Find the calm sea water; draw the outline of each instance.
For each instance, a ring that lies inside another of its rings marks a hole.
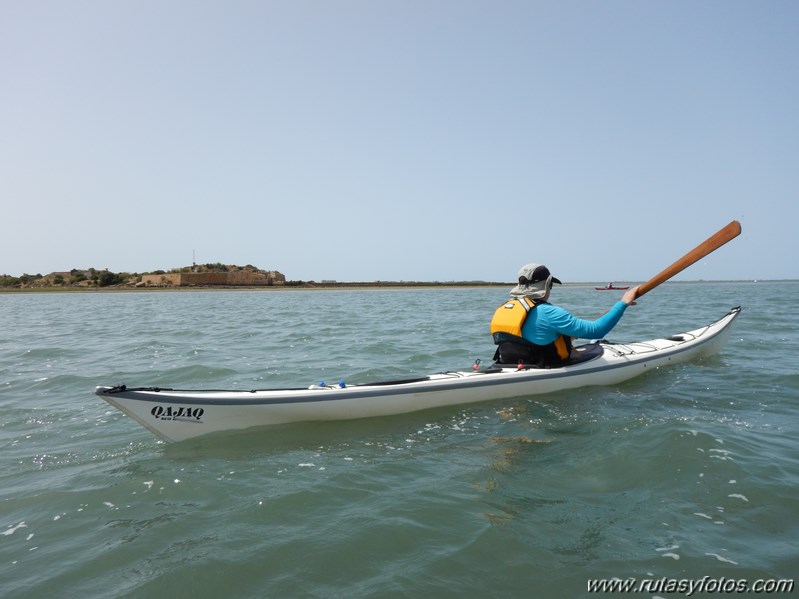
[[[717,319],[736,304],[745,306],[724,352],[705,361],[661,370],[616,387],[596,388],[363,421],[301,424],[167,445],[92,394],[99,383],[203,388],[301,386],[324,380],[357,382],[468,367],[478,358],[488,363],[494,350],[487,329],[492,310],[507,297],[505,289],[28,294],[0,294],[0,595],[4,598],[53,598],[520,597],[585,597],[588,578],[795,578],[799,568],[799,322],[796,317],[799,283],[668,283],[642,298],[608,337],[618,341],[639,340],[692,329]],[[602,314],[620,294],[576,286],[556,289],[556,301],[586,318]]]

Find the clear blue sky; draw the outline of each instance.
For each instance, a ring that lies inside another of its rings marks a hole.
[[[93,267],[138,272],[189,265],[193,261],[249,264],[282,271],[291,280],[512,280],[522,263],[545,262],[564,281],[646,281],[734,218],[742,221],[743,235],[680,275],[681,280],[799,278],[799,1],[650,1],[288,0],[284,1],[126,0],[0,0],[0,273],[16,275]]]

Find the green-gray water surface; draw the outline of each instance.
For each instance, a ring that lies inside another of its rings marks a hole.
[[[360,382],[470,367],[477,357],[488,363],[494,351],[487,328],[493,309],[507,297],[504,289],[409,289],[346,291],[216,291],[0,295],[0,596],[7,598],[224,598],[581,597],[591,578],[793,578],[799,565],[799,329],[795,313],[799,283],[667,283],[640,300],[608,337],[615,341],[636,341],[696,328],[718,318],[735,305],[745,306],[726,347],[717,357],[654,372],[623,384],[361,421],[295,424],[167,445],[92,394],[96,384],[117,384],[204,388],[302,387],[322,380]],[[586,318],[602,314],[621,293],[568,286],[556,289],[553,300]]]

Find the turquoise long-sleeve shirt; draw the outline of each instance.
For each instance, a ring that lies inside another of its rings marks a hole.
[[[553,342],[561,334],[571,337],[586,339],[602,339],[619,322],[627,307],[626,303],[618,300],[608,312],[594,321],[590,321],[577,318],[563,308],[546,303],[539,304],[529,312],[522,328],[522,336],[527,340],[538,345],[546,345]]]

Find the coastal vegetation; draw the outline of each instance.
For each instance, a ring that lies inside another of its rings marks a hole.
[[[100,270],[92,268],[84,270],[77,269],[61,272],[54,272],[47,275],[26,273],[18,277],[5,274],[0,276],[0,288],[32,288],[55,287],[103,287],[121,284],[138,275],[126,273],[116,273],[106,270]]]

